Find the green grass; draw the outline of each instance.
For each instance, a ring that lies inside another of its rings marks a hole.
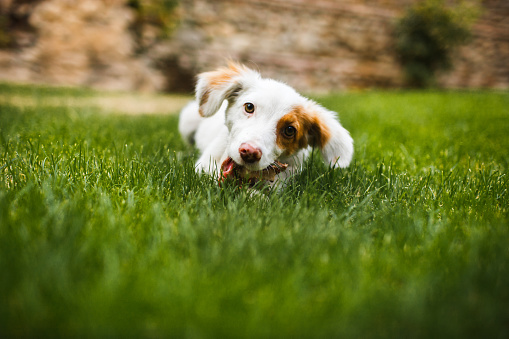
[[[499,92],[377,92],[335,95],[318,99],[327,107],[340,112],[342,122],[355,138],[356,157],[350,168],[332,171],[319,162],[318,153],[282,192],[255,196],[245,189],[219,188],[215,179],[197,176],[192,168],[196,154],[179,139],[176,116],[128,116],[104,114],[93,108],[0,106],[0,337],[156,337],[213,338],[238,337],[445,338],[509,338],[509,220],[508,207],[509,93]],[[94,96],[79,90],[42,89],[1,85],[0,90],[32,96]]]

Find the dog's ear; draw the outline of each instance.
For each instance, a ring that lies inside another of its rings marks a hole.
[[[199,105],[199,112],[201,116],[206,117],[214,115],[219,109],[225,100],[231,101],[241,91],[248,85],[250,79],[261,77],[258,73],[242,65],[230,62],[227,68],[221,68],[215,71],[202,73],[198,75],[198,79],[196,87],[196,98]]]
[[[310,103],[312,104],[306,109],[311,110],[313,118],[313,122],[309,130],[310,142],[312,146],[320,148],[324,161],[334,167],[339,167],[343,168],[348,166],[351,162],[354,150],[353,145],[353,140],[348,132],[340,123],[337,118],[336,113],[328,110],[315,103]]]

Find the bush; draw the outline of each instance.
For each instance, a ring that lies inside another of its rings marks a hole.
[[[133,30],[138,41],[138,44],[141,49],[147,47],[147,40],[152,42],[156,39],[162,39],[169,38],[176,27],[178,22],[178,14],[177,9],[179,4],[179,0],[129,0],[128,4],[136,13],[137,18],[133,28]],[[157,36],[147,39],[146,32],[148,27],[151,27],[157,31]]]
[[[444,0],[425,0],[418,3],[409,9],[396,25],[396,50],[401,63],[405,69],[408,85],[416,87],[428,87],[434,85],[436,72],[451,69],[453,62],[453,52],[459,46],[468,42],[471,35],[471,26],[478,16],[479,8],[475,3],[462,2],[454,6],[447,6]]]

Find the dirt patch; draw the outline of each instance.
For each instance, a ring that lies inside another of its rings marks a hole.
[[[0,104],[7,104],[22,107],[51,106],[61,106],[81,108],[90,107],[98,108],[104,113],[127,114],[176,114],[193,98],[189,96],[177,95],[128,94],[120,94],[102,95],[90,97],[70,97],[64,96],[60,97],[56,96],[40,97],[20,94],[12,95],[6,95],[0,94]]]

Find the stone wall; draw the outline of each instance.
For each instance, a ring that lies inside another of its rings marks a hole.
[[[14,81],[86,86],[103,89],[129,90],[134,89],[158,90],[163,86],[164,78],[159,71],[152,67],[148,59],[135,55],[134,41],[129,28],[134,19],[132,11],[127,7],[125,0],[72,0],[16,1],[6,4],[6,0],[1,0],[4,4],[4,12],[9,11],[13,41],[10,47],[0,50],[0,79]]]
[[[157,41],[139,52],[128,27],[133,23],[133,14],[127,6],[125,0],[57,0],[25,1],[33,4],[28,14],[28,23],[33,31],[32,42],[14,49],[0,50],[0,79],[45,82],[118,89],[173,90],[178,89],[191,90],[196,73],[223,65],[228,58],[242,61],[265,74],[285,81],[301,90],[315,92],[374,87],[397,88],[404,85],[404,75],[394,53],[393,27],[396,20],[414,0],[341,0],[181,0],[180,24],[170,41]],[[505,0],[485,0],[483,15],[474,27],[474,38],[469,45],[461,48],[455,60],[455,69],[439,77],[439,84],[449,88],[509,88],[509,3]]]
[[[218,1],[191,0],[183,2],[184,16],[181,28],[175,38],[181,44],[175,49],[184,52],[177,57],[182,67],[202,71],[224,63],[224,58],[229,57],[243,61],[271,76],[280,78],[303,90],[316,92],[369,87],[400,87],[404,85],[404,74],[394,52],[394,23],[414,1],[410,0],[360,1],[306,0],[222,0]],[[439,82],[442,86],[452,88],[509,88],[509,2],[502,0],[484,1],[484,13],[474,28],[474,37],[471,43],[460,50],[455,60],[455,69],[439,77]]]
[[[246,62],[272,76],[276,76],[302,89],[317,91],[371,86],[396,87],[402,85],[401,70],[394,60],[391,35],[392,29],[392,20],[398,12],[390,3],[380,6],[355,2],[282,0],[268,1],[251,0],[239,2],[225,0],[212,2],[196,0],[187,2],[184,8],[187,15],[176,39],[183,42],[181,47],[187,51],[180,58],[184,66],[190,65],[201,70],[216,66],[227,56]]]

